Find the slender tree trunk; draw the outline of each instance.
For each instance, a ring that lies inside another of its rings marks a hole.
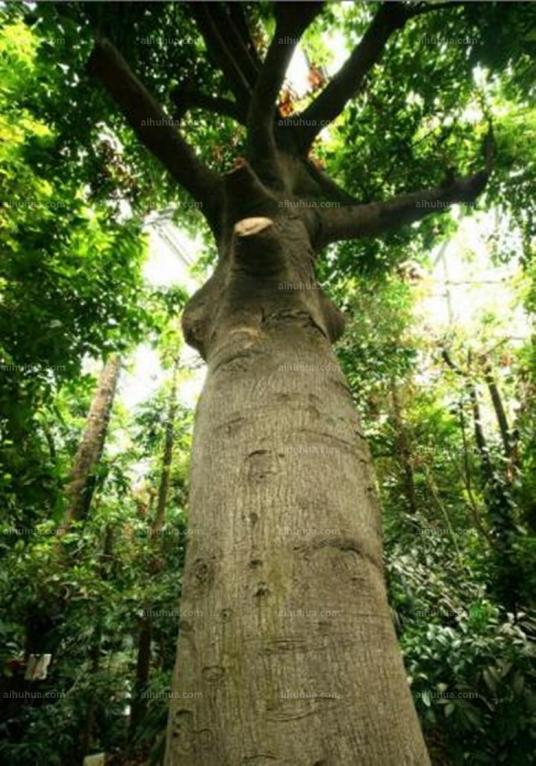
[[[480,509],[474,494],[473,488],[471,466],[469,458],[469,448],[466,435],[465,418],[463,404],[461,401],[458,406],[459,414],[460,431],[462,438],[462,465],[460,469],[460,474],[467,494],[468,502],[473,522],[475,527],[492,547],[493,542],[489,532],[482,523]]]
[[[88,697],[85,718],[83,726],[79,736],[79,746],[80,754],[79,763],[82,764],[86,755],[91,753],[95,724],[97,705],[95,691],[91,690]],[[94,638],[94,642],[90,654],[90,671],[93,678],[99,672],[100,664],[100,650],[101,638],[99,630]]]
[[[67,508],[63,522],[58,527],[56,532],[58,539],[57,553],[61,556],[65,553],[61,545],[61,541],[71,522],[83,519],[88,515],[94,488],[94,472],[100,459],[104,445],[112,406],[120,370],[120,358],[116,355],[112,355],[107,360],[100,375],[98,385],[91,404],[84,433],[75,457],[69,481],[65,491],[67,498]],[[27,652],[39,654],[46,652],[55,653],[58,643],[54,630],[66,605],[62,597],[58,597],[58,601],[55,605],[56,616],[52,616],[50,604],[44,605],[43,610],[39,604],[28,617],[26,631],[26,640]]]
[[[95,731],[97,708],[97,694],[94,686],[88,694],[85,720],[79,737],[80,747],[80,763],[82,763],[85,756],[91,752]],[[94,681],[100,669],[102,635],[103,631],[102,624],[102,616],[98,612],[96,620],[96,626],[93,637],[90,652],[90,672]],[[113,557],[114,536],[112,525],[106,527],[100,567],[100,578],[104,581],[108,579],[107,565]]]
[[[154,576],[158,571],[161,564],[158,553],[160,545],[158,535],[164,523],[169,491],[174,439],[174,429],[177,407],[177,383],[179,360],[177,355],[173,369],[171,387],[168,402],[168,411],[166,420],[162,466],[158,491],[157,506],[155,516],[150,528],[150,545],[155,547],[155,551],[148,568],[150,576]],[[147,707],[147,700],[145,694],[148,686],[151,661],[152,626],[151,605],[150,601],[146,600],[143,607],[143,613],[139,627],[135,683],[131,707],[130,726],[131,737],[144,715]]]
[[[58,557],[66,554],[61,544],[62,537],[72,521],[84,519],[89,511],[94,488],[93,472],[98,464],[103,450],[112,406],[120,370],[120,358],[116,355],[112,355],[107,360],[100,375],[97,390],[92,401],[83,437],[77,452],[66,491],[68,503],[64,519],[57,529],[58,543],[56,550]],[[28,615],[26,623],[26,659],[31,654],[40,655],[49,652],[52,656],[53,669],[59,645],[58,627],[64,620],[64,614],[68,604],[65,595],[58,594],[55,601],[42,604],[35,604]],[[67,553],[65,560],[65,566],[71,566],[73,562]]]
[[[161,475],[158,493],[156,513],[152,528],[153,535],[158,534],[162,527],[165,519],[166,506],[168,497],[173,449],[174,433],[174,429],[177,406],[177,382],[179,361],[177,356],[173,367],[171,387],[168,403],[168,411],[166,421],[164,446]]]
[[[511,433],[506,413],[501,396],[490,365],[486,363],[484,371],[486,383],[489,391],[500,432],[505,456],[508,462],[510,460],[512,453]]]
[[[457,538],[446,507],[442,501],[439,489],[436,484],[433,475],[426,465],[424,468],[424,472],[428,489],[431,497],[433,500],[436,508],[443,517],[446,529],[449,535],[458,558],[461,567],[464,567],[463,558],[458,543]]]
[[[477,388],[469,373],[463,371],[453,362],[447,350],[443,349],[443,357],[451,369],[464,378],[472,413],[475,442],[480,459],[484,490],[484,498],[490,523],[489,541],[493,549],[495,561],[495,570],[492,576],[492,588],[496,598],[507,610],[516,613],[518,609],[521,586],[513,549],[513,545],[516,532],[514,517],[514,505],[510,489],[508,475],[494,466],[483,427]],[[501,400],[497,401],[498,391],[495,386],[495,395],[489,389],[501,431],[504,426],[503,445],[506,451],[505,436],[509,448],[509,430]],[[504,423],[501,427],[502,416],[497,410],[498,403],[504,417]],[[462,417],[462,435],[465,440]],[[488,376],[487,382],[489,387],[490,381]]]
[[[104,366],[99,379],[98,386],[92,401],[83,437],[77,452],[66,491],[68,502],[64,525],[68,526],[72,521],[79,521],[87,516],[94,488],[94,472],[99,462],[103,450],[112,407],[120,371],[120,357],[114,354],[109,357]]]
[[[412,455],[402,411],[402,406],[396,384],[395,380],[391,380],[391,392],[393,419],[395,430],[396,445],[398,453],[398,458],[401,464],[403,472],[403,481],[404,493],[408,504],[408,508],[413,516],[417,513],[418,507],[414,476]]]
[[[476,386],[472,382],[468,382],[468,386],[471,409],[473,417],[473,422],[475,441],[481,460],[482,469],[486,482],[493,482],[493,467],[491,460],[486,438],[483,431],[481,412]]]
[[[147,702],[145,695],[149,679],[151,658],[152,626],[152,620],[149,602],[144,602],[143,613],[140,623],[138,633],[136,664],[136,673],[132,700],[129,727],[130,725],[130,737],[132,737],[137,727],[145,714]]]
[[[514,506],[508,474],[494,467],[482,427],[480,410],[476,389],[473,385],[471,391],[471,399],[477,447],[480,454],[485,484],[484,494],[491,525],[491,532],[496,562],[494,589],[497,598],[507,610],[516,613],[519,608],[521,585],[513,550],[513,545],[516,533],[514,517]]]
[[[208,373],[196,416],[192,461],[189,544],[183,580],[180,633],[168,729],[166,766],[332,766],[423,766],[429,763],[387,604],[382,561],[381,523],[369,451],[347,386],[314,309],[300,310],[296,303],[314,300],[304,290],[292,300],[267,277],[258,296],[246,273],[241,275],[250,292],[246,293],[235,283],[227,308],[220,308],[218,330],[209,334]],[[268,271],[273,254],[254,235],[249,257]],[[199,325],[198,301],[217,311],[202,289],[184,322],[187,337],[191,337],[191,322]],[[302,245],[297,235],[281,243],[292,259]]]

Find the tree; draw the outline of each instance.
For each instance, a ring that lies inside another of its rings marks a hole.
[[[104,448],[121,366],[121,358],[116,354],[112,354],[106,361],[98,379],[97,388],[93,396],[81,440],[74,459],[67,487],[65,488],[66,506],[63,520],[55,533],[63,540],[72,523],[84,521],[88,516],[95,487],[96,475]],[[61,639],[56,630],[59,616],[66,610],[68,599],[59,589],[55,599],[51,599],[52,609],[48,603],[37,602],[29,611],[26,632],[26,653],[39,655],[45,650],[55,658]],[[56,552],[67,570],[75,566],[76,560],[59,545]],[[95,649],[98,658],[98,640]]]
[[[148,567],[149,575],[154,578],[162,568],[159,537],[164,524],[170,484],[175,430],[175,423],[177,407],[177,381],[179,366],[179,357],[177,353],[173,366],[166,418],[161,470],[158,491],[156,511],[150,525],[150,535],[152,554]],[[143,612],[140,623],[137,653],[135,686],[131,709],[131,731],[135,730],[146,709],[146,694],[150,671],[152,632],[152,605],[150,600],[146,599],[143,606]]]
[[[122,361],[118,355],[113,354],[106,361],[100,374],[96,390],[92,399],[83,434],[73,462],[68,484],[65,489],[66,501],[66,508],[63,521],[58,528],[57,535],[62,536],[68,531],[71,524],[85,520],[88,515],[95,486],[96,474],[103,451]],[[54,632],[58,614],[66,607],[66,598],[58,595],[57,601],[54,605],[54,614],[49,613],[47,604],[38,604],[32,608],[28,617],[26,643],[28,653],[40,652],[44,646],[47,651],[55,655],[60,640]],[[64,560],[67,567],[74,565],[74,560],[69,556]],[[58,553],[61,558],[62,552],[58,547]]]
[[[106,361],[101,372],[98,383],[87,418],[85,430],[74,460],[68,485],[66,489],[67,505],[64,523],[64,527],[68,527],[73,521],[82,521],[88,513],[95,484],[95,475],[104,446],[110,417],[121,366],[121,358],[114,353]]]
[[[473,422],[474,440],[480,459],[482,476],[485,489],[485,497],[490,523],[490,536],[497,558],[496,588],[499,601],[515,613],[519,607],[520,580],[512,550],[516,529],[514,513],[516,508],[508,485],[510,480],[506,481],[493,463],[492,456],[483,427],[480,402],[477,387],[469,371],[463,370],[454,362],[448,350],[443,348],[442,357],[449,368],[464,379]],[[485,371],[487,385],[491,388],[491,397],[502,439],[505,435],[503,430],[506,417],[498,390],[489,369]],[[463,412],[460,404],[461,425],[463,429]],[[500,418],[496,413],[500,406]]]
[[[347,63],[298,117],[280,118],[276,105],[290,59],[303,33],[322,11],[320,3],[278,3],[274,7],[275,29],[262,64],[240,6],[195,4],[190,7],[211,59],[227,78],[232,99],[215,99],[190,87],[176,88],[172,94],[179,116],[196,107],[232,117],[246,126],[245,150],[231,171],[220,176],[203,162],[103,30],[105,19],[93,16],[97,38],[89,62],[90,73],[101,81],[137,136],[201,208],[216,241],[220,257],[213,275],[186,308],[183,324],[186,339],[208,362],[208,375],[197,416],[193,455],[189,545],[182,605],[196,608],[196,619],[181,621],[176,677],[168,733],[166,764],[214,764],[279,759],[298,764],[323,763],[328,756],[340,763],[429,763],[404,673],[389,612],[382,573],[380,522],[368,449],[346,385],[330,347],[342,334],[344,319],[317,282],[313,265],[323,249],[335,242],[380,236],[457,203],[472,203],[483,190],[491,171],[493,148],[490,132],[485,141],[485,164],[479,172],[459,175],[445,167],[446,178],[433,186],[380,201],[361,201],[344,191],[316,165],[309,152],[320,131],[342,114],[348,102],[361,94],[384,50],[402,29],[427,12],[449,14],[456,5],[387,3],[379,7]]]
[[[191,305],[185,320],[187,335],[209,360],[210,374],[200,410],[194,455],[191,540],[181,634],[180,681],[173,692],[178,737],[171,737],[169,761],[218,763],[240,751],[241,760],[324,761],[323,746],[337,761],[426,762],[406,687],[383,594],[377,512],[371,499],[368,456],[351,401],[328,347],[343,328],[340,316],[318,287],[320,282],[346,308],[341,279],[373,267],[393,266],[417,240],[424,251],[456,224],[449,216],[428,216],[456,199],[471,201],[485,183],[491,161],[490,140],[484,172],[469,172],[490,119],[489,100],[508,102],[509,129],[494,125],[499,149],[494,183],[486,188],[486,202],[516,210],[528,250],[533,179],[520,147],[530,116],[517,119],[531,85],[529,7],[408,4],[333,6],[277,4],[274,13],[264,4],[16,4],[2,8],[2,16],[22,17],[39,34],[39,76],[23,96],[8,95],[12,114],[27,108],[53,132],[48,146],[32,135],[23,154],[61,196],[81,203],[61,220],[68,233],[93,215],[86,202],[99,209],[99,226],[86,226],[74,240],[56,230],[56,216],[17,216],[20,231],[8,229],[8,309],[16,308],[19,330],[9,336],[7,364],[43,361],[69,365],[63,379],[74,378],[82,352],[98,356],[120,348],[107,323],[133,305],[131,290],[124,292],[134,255],[124,242],[121,203],[127,200],[138,213],[172,201],[182,222],[193,223],[188,207],[203,211],[219,245],[220,261],[213,278]],[[314,15],[303,37],[314,86],[295,112],[291,82],[283,85],[279,115],[274,104],[297,38]],[[323,89],[323,33],[331,26],[359,42],[346,67]],[[80,594],[79,633],[71,619],[64,635],[79,636],[88,626],[86,596],[104,586],[89,543],[88,567],[63,580]],[[43,546],[35,545],[25,564],[41,593],[58,573],[40,566]],[[459,35],[461,29],[482,38],[470,46],[425,44],[427,35]],[[97,42],[90,64],[122,109],[118,110],[82,72],[95,34]],[[119,496],[104,497],[103,515],[124,513],[125,474],[117,479]],[[428,499],[423,467],[415,461],[416,499],[423,507]],[[475,66],[491,68],[494,81],[482,88],[472,77]],[[10,178],[9,194],[23,196],[32,183],[18,185],[20,162]],[[351,361],[356,399],[369,383]],[[114,642],[117,622],[104,626],[103,652]],[[223,177],[206,167],[221,169],[241,156],[234,173]],[[119,600],[122,578],[112,578],[108,588]],[[434,189],[418,196],[407,193],[409,175],[414,188]],[[311,142],[331,119],[327,140]],[[97,604],[105,614],[113,599],[109,594]],[[413,652],[412,663],[424,656],[422,641]],[[480,104],[480,124],[466,117]],[[199,660],[184,663],[189,645]],[[78,278],[91,264],[89,285]],[[30,462],[21,456],[25,476],[32,473]],[[55,439],[40,440],[46,455]],[[429,427],[431,453],[438,429]],[[74,531],[77,547],[89,538]],[[36,324],[50,331],[31,336]],[[435,481],[443,500],[449,490]],[[11,451],[20,438],[11,430]],[[16,233],[23,246],[13,251]],[[408,401],[404,414],[413,426]],[[414,224],[392,233],[401,222]],[[385,380],[400,377],[392,368]]]

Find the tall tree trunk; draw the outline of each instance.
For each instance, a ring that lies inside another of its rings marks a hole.
[[[73,521],[79,521],[87,516],[95,484],[94,472],[99,462],[103,449],[120,371],[121,362],[119,355],[113,354],[107,360],[100,375],[97,389],[94,395],[88,416],[84,433],[75,458],[69,481],[66,490],[68,501],[64,524],[66,527]]]
[[[272,249],[254,223],[244,227],[252,240],[248,258],[265,273],[261,289],[245,268],[234,274],[225,306],[214,307],[205,287],[193,299],[184,321],[187,339],[200,324],[200,303],[219,319],[216,330],[208,333],[208,373],[197,411],[192,458],[189,543],[183,581],[179,644],[168,728],[166,766],[222,766],[274,764],[289,766],[340,765],[392,766],[429,764],[387,603],[382,562],[381,523],[370,456],[351,397],[313,302],[325,300],[302,286],[315,277],[305,270],[307,247],[296,230],[279,243],[293,264],[289,282],[279,282]],[[291,291],[301,283],[299,296]]]
[[[487,184],[494,156],[491,132],[485,142],[485,166],[472,176],[451,177],[439,186],[361,205],[317,168],[308,153],[320,130],[338,117],[362,88],[392,34],[418,12],[405,4],[382,4],[342,70],[303,113],[300,128],[278,118],[278,99],[296,44],[322,8],[322,3],[274,3],[275,31],[263,61],[250,59],[246,74],[234,55],[237,30],[215,4],[194,4],[192,11],[210,56],[228,80],[237,102],[217,98],[218,110],[245,122],[244,157],[223,177],[206,167],[114,45],[99,32],[87,67],[100,80],[142,142],[199,204],[217,241],[220,257],[213,276],[192,300],[184,326],[186,338],[209,362],[209,375],[199,409],[194,451],[191,521],[193,537],[186,562],[184,603],[189,606],[199,598],[205,615],[182,623],[179,656],[166,753],[167,764],[311,763],[429,764],[389,615],[381,563],[381,535],[367,449],[354,431],[359,428],[348,392],[329,350],[342,331],[341,316],[315,280],[314,260],[329,243],[380,235],[421,219],[438,207],[474,200]],[[283,523],[307,524],[296,540],[277,537]],[[290,621],[283,611],[312,605],[315,617]],[[286,375],[281,367],[299,358],[306,362],[309,371]],[[179,114],[188,110],[180,89],[173,89]],[[328,361],[334,372],[317,380],[319,367]],[[327,619],[323,610],[335,605],[337,614]],[[285,694],[284,684],[296,690],[297,698]],[[242,39],[240,61],[249,45]],[[337,690],[331,695],[322,688],[330,684]]]
[[[164,523],[169,490],[174,440],[174,429],[177,407],[177,381],[179,365],[179,357],[177,356],[173,368],[171,386],[168,402],[168,410],[166,420],[162,464],[155,517],[151,525],[150,543],[155,549],[153,556],[149,564],[149,575],[154,576],[159,570],[161,564],[158,552],[160,547],[158,536]],[[132,735],[145,713],[147,705],[146,692],[149,680],[151,659],[152,627],[151,605],[150,601],[146,600],[143,607],[143,613],[139,627],[135,682],[131,707],[130,726],[130,734]]]

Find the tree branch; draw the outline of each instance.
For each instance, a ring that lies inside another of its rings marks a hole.
[[[340,202],[345,205],[356,205],[361,201],[353,197],[340,187],[336,183],[333,179],[313,162],[309,159],[305,157],[304,163],[310,176],[318,186],[322,195],[331,200]],[[297,193],[299,197],[299,191]]]
[[[226,5],[231,22],[234,26],[250,59],[256,74],[260,71],[262,64],[252,37],[250,31],[243,4],[238,2],[228,2]]]
[[[318,212],[321,227],[319,247],[323,247],[331,242],[370,236],[376,236],[410,223],[416,222],[433,213],[442,212],[455,203],[469,203],[475,200],[486,185],[491,169],[486,162],[486,169],[470,176],[456,178],[443,185],[430,189],[400,195],[388,201],[358,205],[327,208]]]
[[[262,216],[271,216],[276,217],[279,209],[278,202],[275,196],[266,188],[245,159],[240,157],[235,162],[234,166],[224,177],[225,194],[226,204],[225,217],[228,224],[233,224],[240,219],[250,218]]]
[[[402,27],[410,17],[410,12],[399,2],[385,3],[378,10],[363,37],[346,62],[315,100],[301,115],[289,119],[290,124],[294,123],[300,151],[307,153],[317,134],[343,111],[348,101],[356,96],[361,89],[367,74],[382,55],[389,39],[395,30]]]
[[[380,6],[363,37],[346,62],[315,100],[302,114],[289,119],[288,124],[293,127],[297,134],[296,142],[301,152],[306,153],[320,131],[342,113],[347,103],[357,95],[363,87],[366,76],[382,56],[389,40],[395,31],[403,27],[410,19],[439,9],[452,8],[466,5],[467,0],[452,0],[452,2],[432,3],[417,3],[385,2]]]
[[[236,43],[237,32],[231,28],[227,14],[214,3],[200,2],[190,2],[189,6],[205,43],[209,56],[223,73],[238,103],[246,115],[249,102],[256,77],[256,73],[252,67],[250,57],[239,56],[240,46],[233,46],[233,39]]]
[[[219,209],[219,190],[221,183],[218,176],[199,161],[192,149],[182,137],[162,108],[135,75],[121,54],[110,41],[104,38],[98,38],[88,62],[88,69],[91,74],[99,79],[107,91],[121,110],[130,125],[145,146],[158,158],[171,174],[202,206],[203,211],[212,227],[216,226]]]
[[[175,118],[180,121],[189,110],[194,109],[199,109],[231,118],[241,124],[245,124],[245,120],[242,111],[236,103],[231,99],[207,95],[192,89],[190,81],[174,88],[170,95],[172,100],[176,107]]]
[[[237,57],[240,61],[247,78],[251,85],[254,86],[262,64],[250,34],[247,22],[241,4],[236,2],[226,2],[225,7],[226,30],[229,33],[232,47]]]
[[[274,124],[278,96],[284,80],[287,69],[296,47],[305,30],[322,9],[322,2],[283,2],[275,5],[276,29],[254,89],[251,99],[247,122],[248,132],[248,149],[250,157],[261,177],[269,183],[276,185],[279,177],[277,170]],[[259,163],[262,156],[263,162]]]

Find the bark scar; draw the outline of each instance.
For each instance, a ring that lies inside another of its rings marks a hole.
[[[245,218],[237,222],[234,227],[234,232],[237,236],[244,237],[252,236],[274,224],[270,218],[259,216],[253,217]]]

